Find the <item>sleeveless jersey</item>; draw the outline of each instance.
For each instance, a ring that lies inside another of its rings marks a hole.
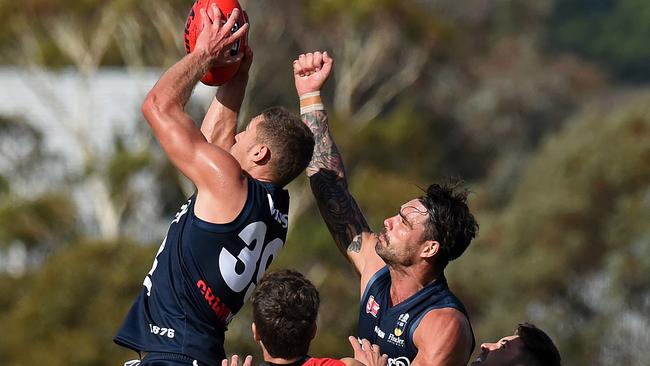
[[[416,356],[418,351],[413,341],[413,335],[419,323],[426,313],[431,310],[443,308],[453,308],[459,310],[467,317],[466,311],[463,305],[449,289],[445,278],[442,276],[432,283],[428,285],[406,300],[394,306],[390,307],[390,292],[391,280],[388,267],[384,267],[373,275],[367,286],[361,299],[358,332],[358,339],[368,339],[371,343],[379,345],[382,353],[389,355],[388,366],[409,366]],[[472,347],[474,349],[474,339]]]
[[[142,289],[114,340],[118,344],[138,351],[176,353],[186,355],[208,365],[220,365],[225,356],[223,345],[227,325],[251,295],[261,277],[284,244],[287,235],[289,199],[288,192],[276,186],[249,178],[247,199],[243,209],[235,220],[227,224],[214,224],[202,220],[194,214],[196,193],[182,206],[170,225],[167,235],[157,253],[151,269],[144,280]]]

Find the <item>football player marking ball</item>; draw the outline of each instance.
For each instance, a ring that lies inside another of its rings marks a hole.
[[[196,41],[200,33],[202,21],[201,16],[200,9],[205,9],[206,13],[213,3],[217,5],[221,12],[221,18],[224,22],[230,16],[235,8],[240,9],[240,19],[237,20],[231,31],[233,33],[246,23],[248,23],[248,18],[246,12],[242,10],[241,6],[237,0],[196,0],[189,13],[185,24],[184,37],[184,41],[186,53],[191,53],[194,49]],[[237,71],[240,65],[240,61],[228,64],[229,65],[216,66],[212,68],[202,77],[201,82],[206,85],[213,86],[221,85],[231,79]],[[247,44],[248,31],[244,36],[233,43],[229,50],[230,56],[235,56],[243,50]]]

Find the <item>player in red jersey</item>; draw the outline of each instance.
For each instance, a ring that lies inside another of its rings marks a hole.
[[[290,270],[280,270],[265,274],[255,291],[252,302],[253,308],[253,318],[252,331],[254,339],[260,344],[263,354],[264,361],[261,366],[387,366],[387,357],[381,354],[378,346],[372,345],[365,339],[361,345],[354,336],[349,338],[355,353],[354,358],[346,358],[340,359],[312,357],[308,355],[310,343],[316,334],[317,328],[316,321],[320,299],[318,291],[311,282],[298,272]],[[239,357],[235,355],[229,360],[223,360],[222,366],[238,366]],[[247,355],[242,366],[250,366],[252,362],[252,357]]]

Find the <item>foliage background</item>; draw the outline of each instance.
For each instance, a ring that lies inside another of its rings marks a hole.
[[[556,340],[566,365],[646,365],[650,320],[650,78],[650,3],[642,0],[487,0],[263,1],[241,1],[253,21],[250,40],[256,55],[242,121],[272,103],[298,108],[291,77],[291,59],[305,50],[326,49],[337,59],[333,76],[324,94],[336,139],[345,159],[352,190],[374,229],[404,201],[419,194],[418,187],[453,176],[463,177],[472,190],[471,205],[482,227],[478,238],[446,272],[454,290],[469,308],[478,344],[510,334],[518,322],[533,321]],[[49,146],[50,132],[21,113],[0,116],[0,327],[0,365],[116,365],[133,356],[110,342],[149,268],[168,221],[191,188],[168,163],[141,119],[135,118],[127,132],[117,129],[102,137],[108,147],[97,146],[92,118],[96,109],[121,107],[113,105],[89,105],[82,96],[104,70],[159,72],[182,56],[182,23],[191,5],[189,1],[0,0],[0,63],[6,68],[31,75],[73,73],[81,79],[80,116],[54,112],[55,128],[70,136],[77,153],[74,161]],[[323,300],[317,337],[312,346],[312,355],[340,357],[351,354],[346,338],[356,327],[358,285],[350,268],[335,249],[303,179],[291,184],[293,225],[283,253],[273,268],[290,267],[302,271],[319,287]],[[250,335],[250,311],[246,307],[230,326],[227,352],[260,354]],[[58,88],[36,84],[36,103],[55,103]],[[207,103],[194,102],[189,109],[199,117]]]

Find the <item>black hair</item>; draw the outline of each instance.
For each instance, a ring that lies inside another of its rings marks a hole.
[[[470,212],[467,203],[468,190],[461,188],[462,181],[457,180],[444,184],[431,184],[426,190],[426,194],[419,198],[420,202],[424,205],[429,214],[425,235],[425,240],[435,240],[439,242],[441,247],[438,263],[444,268],[448,262],[457,258],[464,252],[478,232],[479,227],[474,217]]]
[[[523,323],[518,325],[518,327],[515,332],[523,342],[525,354],[535,365],[554,366],[561,366],[561,357],[558,350],[549,336],[535,325],[528,323]]]
[[[252,301],[253,311],[253,318],[257,331],[265,348],[272,357],[288,359],[307,355],[310,343],[314,335],[318,310],[320,301],[318,291],[311,282],[298,272],[289,269],[266,273],[255,290]]]

